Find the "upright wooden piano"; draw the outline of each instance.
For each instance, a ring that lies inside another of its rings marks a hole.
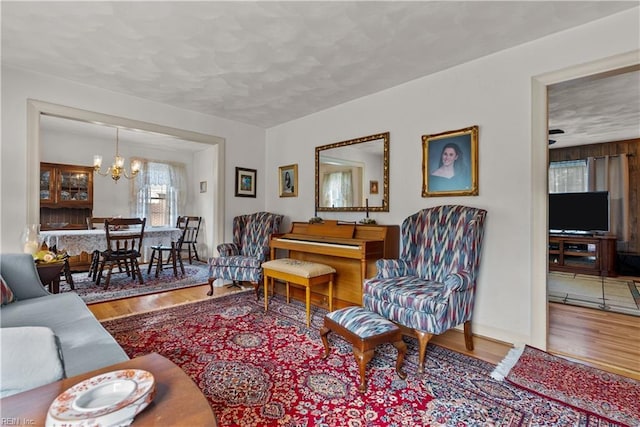
[[[270,241],[271,259],[286,257],[325,264],[334,267],[337,272],[334,287],[334,306],[362,305],[362,287],[364,279],[376,275],[375,261],[382,258],[397,258],[399,254],[399,226],[367,225],[328,220],[321,223],[293,222],[290,232],[282,234],[274,234]],[[317,305],[327,302],[327,288],[318,287],[312,295],[312,301]],[[302,298],[303,292],[292,286],[294,298]]]

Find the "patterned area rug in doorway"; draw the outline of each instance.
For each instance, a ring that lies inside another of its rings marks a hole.
[[[367,389],[365,393],[358,392],[359,374],[351,345],[335,334],[329,334],[331,354],[323,360],[324,349],[318,334],[326,311],[313,307],[312,328],[306,328],[305,305],[294,300],[290,305],[279,295],[273,298],[267,312],[251,291],[109,321],[102,323],[131,357],[157,352],[172,360],[187,372],[207,397],[221,426],[535,426],[598,427],[619,425],[506,382],[497,381],[490,377],[495,365],[433,345],[428,347],[424,374],[417,374],[417,342],[407,337],[408,351],[403,368],[409,376],[403,381],[395,373],[396,349],[388,344],[379,346],[367,369]]]
[[[142,265],[143,284],[129,277],[124,273],[116,273],[117,267],[115,268],[111,278],[111,282],[108,289],[104,291],[104,276],[99,287],[89,278],[86,272],[73,274],[75,292],[88,304],[150,294],[205,284],[208,280],[208,263],[194,261],[193,264],[185,264],[185,272],[184,277],[179,270],[178,276],[174,277],[172,266],[166,266],[155,278],[155,264],[150,274],[147,274],[147,265]],[[69,286],[63,279],[60,286],[61,292],[67,292],[71,291]]]
[[[553,302],[585,307],[633,315],[640,316],[640,296],[639,283],[631,279],[612,278],[563,272],[549,272],[548,277],[548,300]]]
[[[511,351],[491,375],[497,379],[505,379],[510,383],[522,388],[573,407],[597,417],[628,426],[640,426],[640,382],[629,378],[610,373],[559,357],[533,347],[525,346]]]

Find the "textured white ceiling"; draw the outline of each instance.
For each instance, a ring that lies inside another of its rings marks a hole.
[[[40,72],[99,87],[266,128],[445,69],[449,67],[638,5],[638,1],[628,2],[522,2],[114,2],[12,2],[2,1],[2,61],[8,65]]]
[[[640,138],[640,71],[636,69],[622,73],[593,76],[560,83],[549,87],[548,91],[549,129],[561,129],[566,133],[549,136],[557,142],[551,146],[552,149],[570,146]]]

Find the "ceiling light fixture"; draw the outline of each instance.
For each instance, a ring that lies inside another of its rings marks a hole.
[[[128,179],[132,179],[139,173],[141,165],[140,160],[132,160],[130,166],[131,174],[129,175],[124,167],[125,158],[119,155],[119,128],[116,128],[116,151],[113,164],[104,172],[101,171],[102,161],[102,155],[94,155],[93,168],[94,166],[94,172],[104,176],[110,176],[116,182],[123,176]]]

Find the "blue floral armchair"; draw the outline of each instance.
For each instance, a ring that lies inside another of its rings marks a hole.
[[[419,345],[419,359],[418,372],[423,372],[427,343],[432,337],[460,324],[464,324],[465,345],[468,350],[473,350],[471,323],[486,211],[481,209],[454,205],[446,205],[422,210],[404,220],[401,229],[401,259],[382,259],[377,261],[377,276],[365,280],[363,290],[363,306],[398,324],[405,335],[417,337]]]
[[[259,286],[263,279],[262,263],[267,260],[270,252],[269,243],[271,234],[278,232],[283,218],[282,215],[265,212],[258,212],[251,214],[238,216],[233,218],[233,242],[220,244],[217,248],[220,256],[209,258],[209,278],[208,282],[210,289],[206,295],[212,296],[213,292],[213,282],[217,279],[232,280],[235,286],[240,281],[249,281],[254,285],[257,296]]]

